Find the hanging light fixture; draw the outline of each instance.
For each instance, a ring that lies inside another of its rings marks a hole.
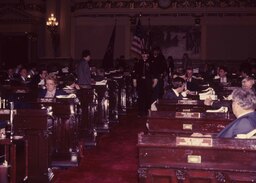
[[[50,31],[51,35],[53,48],[54,50],[54,55],[57,56],[57,52],[59,45],[59,39],[58,28],[59,24],[56,18],[53,13],[52,13],[46,22],[47,29]]]
[[[57,33],[57,28],[59,24],[56,18],[53,13],[52,13],[46,22],[46,25],[48,29],[52,34]]]

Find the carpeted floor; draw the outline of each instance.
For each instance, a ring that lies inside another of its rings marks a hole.
[[[111,132],[106,134],[100,135],[98,139],[98,145],[90,149],[86,149],[84,155],[85,156],[80,163],[79,167],[62,170],[58,170],[55,172],[54,183],[121,183],[137,183],[138,181],[137,166],[138,168],[138,151],[136,146],[137,142],[137,133],[146,131],[146,118],[138,118],[133,112],[129,112],[127,116],[120,116],[120,122],[116,124],[111,128]]]

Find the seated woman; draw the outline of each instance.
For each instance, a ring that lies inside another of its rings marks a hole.
[[[184,92],[185,86],[185,81],[184,79],[180,77],[177,77],[172,80],[172,87],[169,86],[165,88],[165,92],[163,96],[163,99],[179,100],[183,99],[183,95],[182,97],[181,93]]]
[[[46,75],[45,81],[46,89],[43,89],[39,91],[38,98],[54,98],[59,95],[67,95],[67,93],[62,90],[57,88],[57,79],[55,75],[48,75],[47,77]]]
[[[239,134],[245,134],[255,129],[256,129],[256,111],[255,113],[256,105],[256,97],[255,93],[251,90],[246,90],[242,88],[237,88],[239,89],[235,89],[232,93],[232,108],[234,115],[238,118],[224,128],[217,136],[217,137],[226,138],[233,138],[237,136]]]

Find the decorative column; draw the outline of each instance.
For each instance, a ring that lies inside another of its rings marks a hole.
[[[60,57],[69,58],[71,57],[71,5],[70,0],[61,0],[60,9]]]
[[[207,58],[207,24],[204,18],[201,18],[201,60],[204,60],[204,62]]]

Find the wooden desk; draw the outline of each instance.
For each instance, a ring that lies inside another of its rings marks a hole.
[[[47,111],[42,109],[28,109],[24,110],[17,110],[17,114],[14,115],[13,125],[14,127],[14,135],[23,136],[27,140],[28,146],[28,182],[44,183],[49,182],[48,170],[51,166],[50,167],[51,158],[50,153],[51,131],[50,131],[53,122],[49,118]]]
[[[160,183],[164,182],[173,183],[211,182],[209,183],[225,182],[229,183],[236,182],[256,182],[256,153],[255,140],[220,139],[202,138],[191,138],[195,140],[187,140],[188,145],[184,145],[184,140],[168,135],[158,135],[160,134],[149,135],[139,134],[138,138],[139,158],[139,168],[138,170],[140,183]],[[203,144],[207,144],[204,147]]]
[[[181,133],[190,134],[195,132],[202,133],[216,133],[220,131],[228,124],[236,118],[232,115],[229,116],[225,113],[200,113],[201,117],[199,118],[179,118],[175,117],[176,112],[160,111],[154,111],[156,112],[151,112],[147,120],[147,125],[149,133],[163,133],[183,134]]]
[[[66,167],[74,166],[78,166],[79,161],[80,157],[79,138],[79,129],[78,131],[79,123],[79,118],[77,109],[77,105],[74,98],[64,98],[60,99],[54,99],[50,100],[46,99],[38,99],[38,103],[33,103],[34,108],[46,108],[51,109],[52,115],[52,122],[50,131],[51,133],[51,166]]]
[[[109,132],[110,128],[109,123],[109,90],[107,85],[92,85],[92,88],[96,90],[95,91],[97,94],[97,119],[95,125],[97,133],[98,132]]]
[[[78,92],[77,95],[81,103],[80,109],[79,137],[81,139],[83,139],[85,147],[86,146],[96,146],[97,143],[96,138],[97,137],[96,124],[98,119],[97,116],[97,106],[98,108],[97,99],[97,94],[93,88],[89,87],[85,88],[81,88]]]
[[[23,138],[10,140],[11,139],[6,138],[4,139],[0,139],[0,150],[1,160],[5,159],[6,163],[1,161],[0,170],[0,182],[3,183],[17,183],[22,182],[26,180],[28,175],[27,164],[28,156],[27,151],[27,147],[28,149],[27,143]],[[7,163],[6,165],[4,164]]]
[[[208,109],[211,109],[211,107],[207,106],[204,105],[204,101],[200,100],[174,100],[160,99],[156,104],[157,110],[160,111],[185,111],[183,110],[194,112],[204,112]]]

